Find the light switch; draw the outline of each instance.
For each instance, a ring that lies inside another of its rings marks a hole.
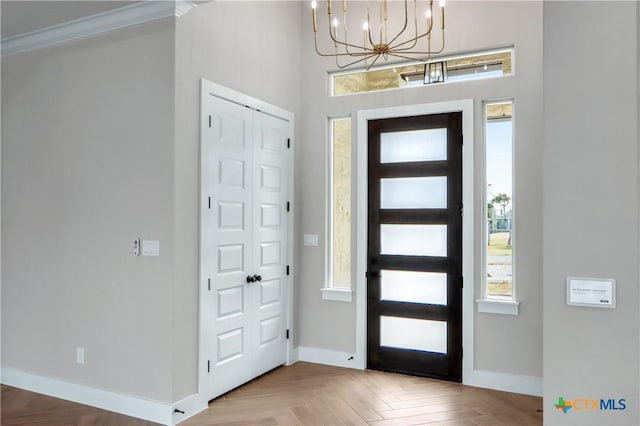
[[[159,241],[157,240],[143,240],[142,243],[142,255],[145,256],[159,256]]]
[[[303,242],[304,246],[318,246],[319,244],[319,239],[318,235],[314,234],[304,234],[303,238]]]

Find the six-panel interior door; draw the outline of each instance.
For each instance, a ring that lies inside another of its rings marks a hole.
[[[288,165],[287,146],[289,123],[281,119],[258,112],[253,112],[254,119],[253,126],[253,154],[254,184],[253,209],[254,251],[253,268],[261,279],[253,284],[255,290],[253,308],[253,337],[254,342],[253,371],[254,377],[270,370],[286,362],[285,311],[284,301],[287,257],[287,187]]]
[[[461,382],[462,354],[462,144],[462,113],[449,113],[369,121],[368,135],[369,141],[367,307],[367,368],[406,373]]]
[[[287,253],[287,139],[289,132],[289,122],[210,95],[207,104],[212,117],[204,137],[203,160],[208,182],[202,184],[212,190],[203,214],[211,216],[203,230],[203,252],[209,255],[203,261],[208,263],[205,269],[211,272],[207,302],[208,321],[205,325],[209,376],[208,397],[212,399],[286,362],[285,317],[285,276]]]

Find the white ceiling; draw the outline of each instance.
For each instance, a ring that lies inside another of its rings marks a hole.
[[[11,1],[1,0],[0,4],[1,22],[1,35],[2,39],[48,27],[119,8],[139,2],[140,1],[102,1],[98,0],[72,1]]]

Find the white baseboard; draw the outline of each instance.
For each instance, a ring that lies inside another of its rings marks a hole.
[[[194,394],[172,405],[172,425],[176,425],[181,422],[186,420],[195,415],[208,408],[208,402],[198,394]]]
[[[167,403],[145,399],[140,397],[103,390],[27,373],[7,368],[2,368],[1,375],[2,384],[94,407],[166,425],[172,424],[173,405]]]
[[[463,384],[466,385],[503,391],[530,395],[537,396],[543,396],[543,379],[540,377],[503,373],[483,370],[474,370],[471,372],[463,375]]]
[[[356,354],[311,347],[298,347],[298,360],[309,362],[334,366],[358,369],[359,365]]]

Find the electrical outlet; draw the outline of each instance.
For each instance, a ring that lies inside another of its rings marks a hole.
[[[84,364],[85,360],[85,352],[84,348],[80,347],[77,347],[76,358],[77,365],[78,364]]]
[[[140,244],[140,239],[139,237],[133,240],[133,255],[135,256],[139,256],[140,254],[140,250],[141,242]]]

